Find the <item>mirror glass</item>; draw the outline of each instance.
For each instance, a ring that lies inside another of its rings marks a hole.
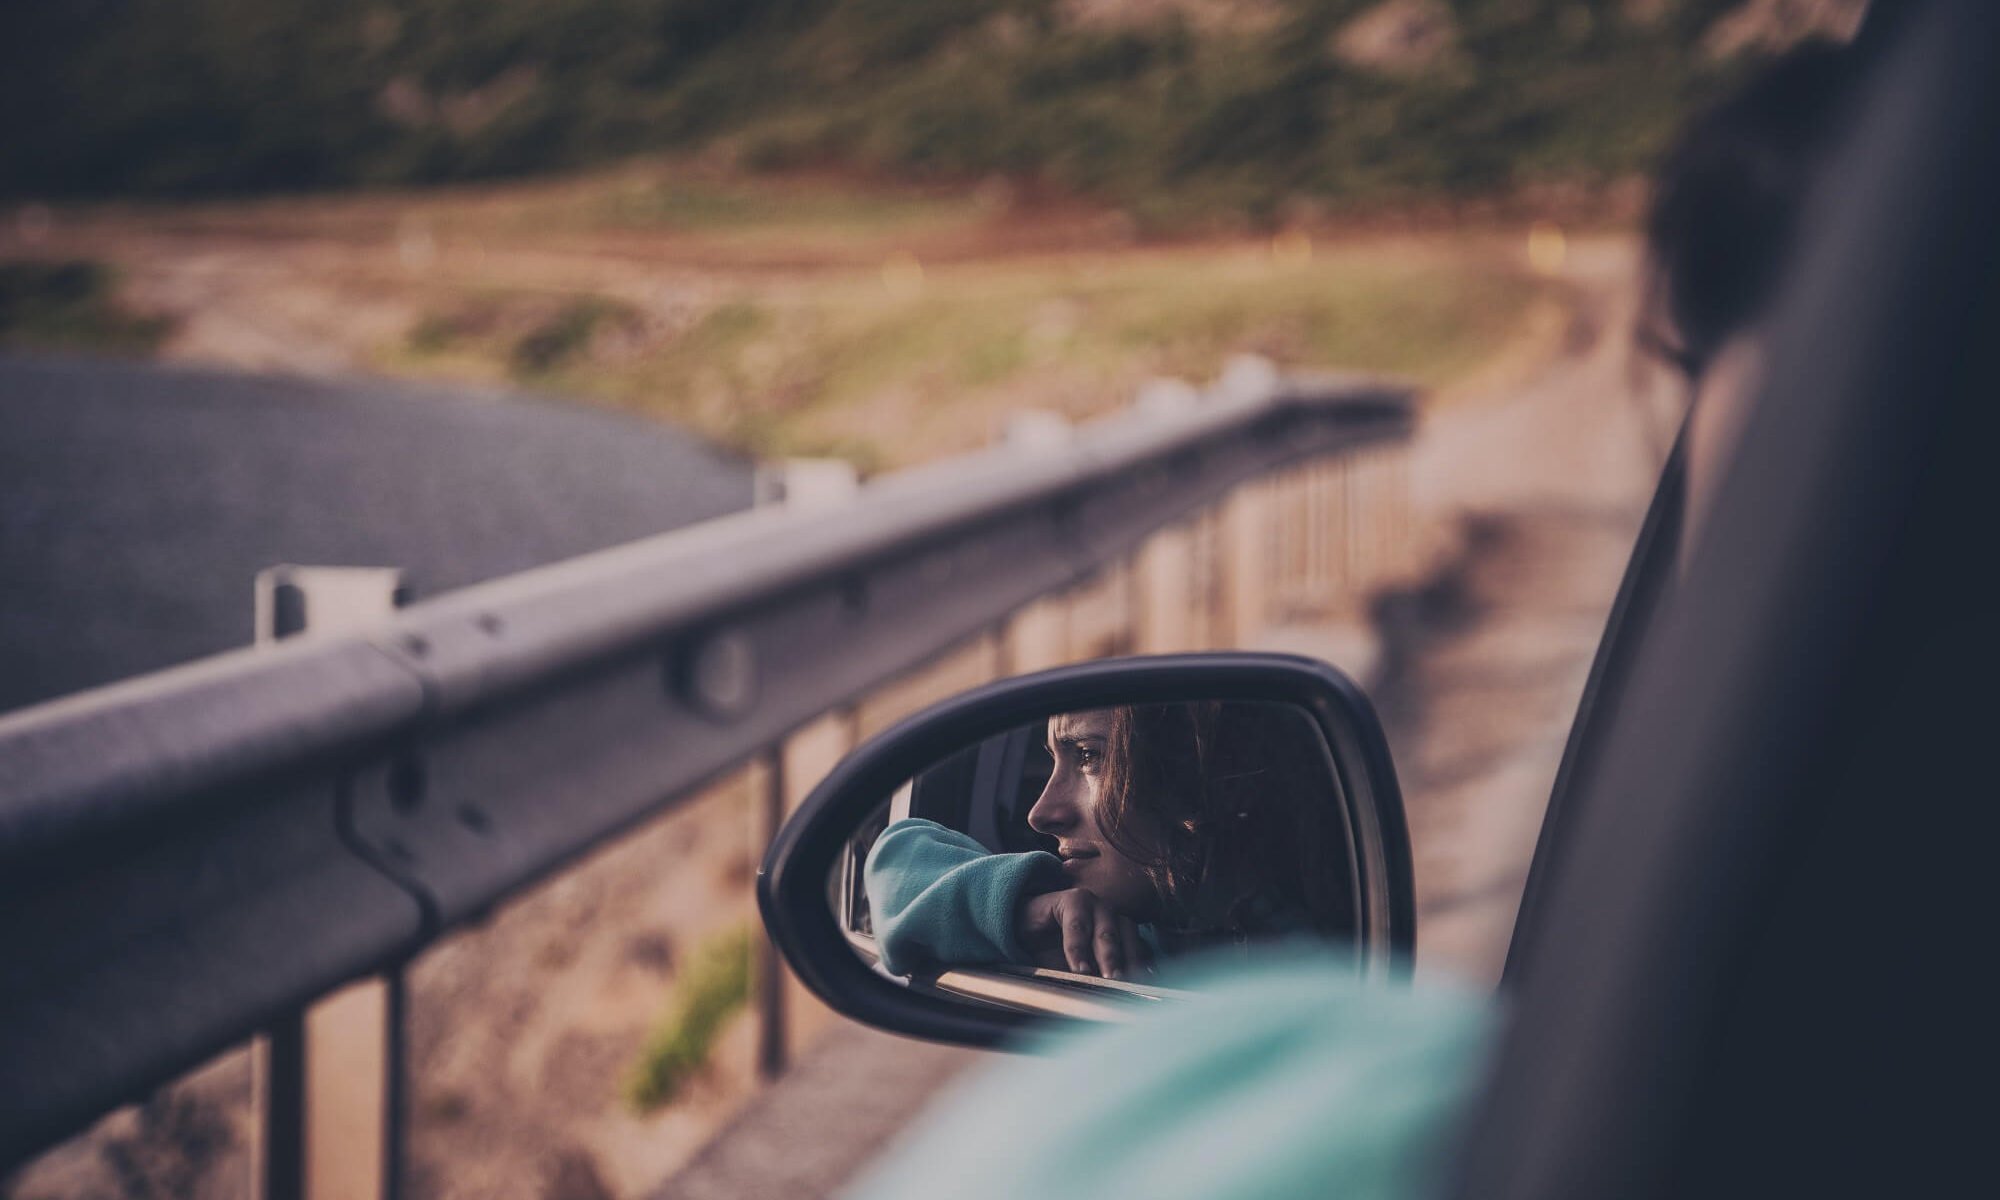
[[[829,898],[852,946],[880,972],[910,985],[978,1003],[1079,1016],[1114,1016],[1102,1006],[1172,996],[1155,981],[1174,957],[1288,939],[1355,940],[1359,907],[1353,831],[1338,772],[1316,720],[1297,706],[1266,702],[1194,701],[1062,712],[959,747],[889,794],[850,838],[829,882]]]

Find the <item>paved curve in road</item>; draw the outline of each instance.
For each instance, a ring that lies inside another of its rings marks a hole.
[[[0,358],[0,711],[240,646],[252,638],[252,580],[258,569],[282,563],[403,567],[418,596],[430,595],[735,511],[751,503],[751,465],[694,437],[636,417],[494,391],[413,386],[368,379],[314,380],[39,358]]]

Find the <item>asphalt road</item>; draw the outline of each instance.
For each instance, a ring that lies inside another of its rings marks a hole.
[[[281,563],[401,567],[420,598],[735,511],[751,504],[751,464],[684,433],[617,413],[492,391],[411,386],[378,381],[256,376],[71,360],[0,357],[0,712],[240,646],[252,639],[252,580],[258,570]]]

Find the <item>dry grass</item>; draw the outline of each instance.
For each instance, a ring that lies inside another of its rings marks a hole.
[[[1520,262],[1512,240],[1470,233],[1380,238],[1294,230],[1275,237],[1227,236],[1170,244],[1137,244],[1114,214],[1027,211],[995,195],[873,191],[823,180],[774,185],[766,195],[743,183],[623,175],[592,191],[548,192],[474,210],[437,207],[418,219],[438,246],[476,241],[487,264],[530,229],[572,253],[624,252],[625,272],[608,272],[600,288],[463,281],[429,296],[405,339],[375,348],[371,364],[390,373],[526,383],[675,421],[759,455],[837,454],[874,470],[968,449],[992,436],[1011,410],[1033,406],[1084,418],[1123,403],[1148,376],[1210,377],[1231,354],[1254,351],[1293,367],[1359,369],[1447,385],[1483,363],[1523,330],[1526,313],[1561,296]]]
[[[1444,385],[1490,356],[1520,328],[1522,315],[1546,290],[1523,274],[1473,255],[1385,255],[1372,248],[1328,247],[1308,261],[1287,262],[1260,244],[1166,251],[925,265],[905,251],[877,267],[777,282],[744,280],[695,306],[652,308],[587,296],[554,307],[535,294],[477,295],[427,319],[418,336],[380,359],[386,370],[494,377],[505,373],[548,390],[584,395],[681,423],[758,454],[845,454],[869,468],[897,465],[970,448],[992,436],[1008,411],[1044,407],[1080,419],[1122,404],[1148,376],[1211,377],[1230,354],[1256,351],[1291,366],[1360,369]],[[561,353],[533,352],[556,343]]]
[[[120,206],[58,214],[53,246],[119,266],[140,303],[178,321],[166,354],[263,368],[349,370],[516,385],[588,398],[681,424],[756,455],[842,455],[871,471],[971,449],[993,437],[1014,410],[1039,407],[1081,419],[1124,404],[1149,376],[1209,379],[1233,353],[1262,353],[1289,367],[1378,371],[1445,388],[1477,372],[1568,298],[1527,266],[1518,229],[1390,234],[1301,225],[1274,236],[1226,230],[1172,241],[1142,240],[1120,212],[1017,195],[1001,185],[949,188],[870,184],[822,176],[745,180],[699,164],[651,161],[575,179],[500,187],[165,207]]]

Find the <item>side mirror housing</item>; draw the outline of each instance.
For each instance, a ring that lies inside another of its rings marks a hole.
[[[1150,945],[1162,953],[1257,933],[1259,922],[1287,938],[1313,932],[1348,944],[1364,974],[1406,971],[1415,943],[1415,899],[1407,824],[1389,753],[1373,706],[1348,676],[1317,660],[1275,654],[1213,653],[1100,660],[1004,680],[964,693],[907,719],[854,751],[810,794],[773,841],[759,870],[757,895],[769,936],[804,983],[834,1009],[858,1021],[907,1035],[991,1048],[1037,1022],[1118,1018],[1140,1004],[1171,1001],[1177,994],[1141,979],[1119,981],[1023,961],[937,962],[891,972],[878,945],[861,877],[871,844],[887,824],[911,821],[969,859],[1033,856],[1047,887],[1080,887],[1104,894],[1105,860],[1125,861],[1095,840],[1075,813],[1121,770],[1126,808],[1180,848],[1179,857],[1239,863],[1235,872],[1204,865],[1200,887],[1174,885],[1188,875],[1147,858],[1130,877],[1167,880],[1156,907],[1131,909]],[[1067,762],[1073,744],[1096,738],[1111,749],[1076,748],[1082,767]],[[1235,880],[1227,897],[1202,891],[1224,876]]]

